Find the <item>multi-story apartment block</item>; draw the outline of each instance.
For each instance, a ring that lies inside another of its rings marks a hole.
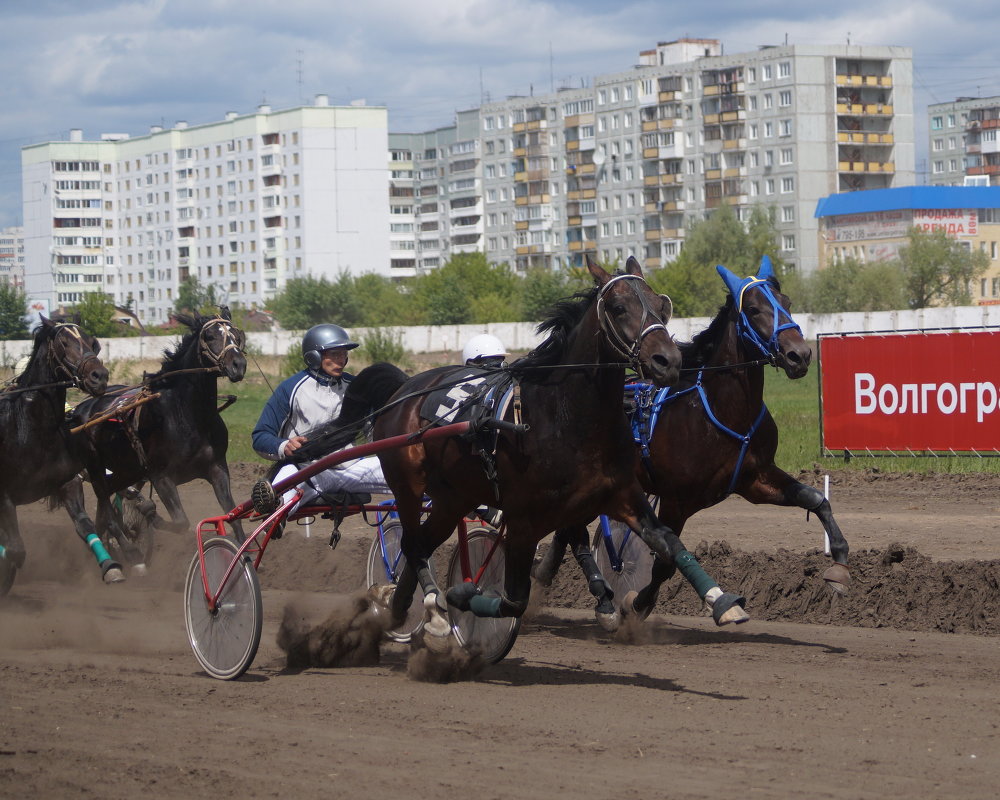
[[[389,202],[390,210],[391,273],[393,277],[409,277],[440,266],[453,254],[484,251],[483,188],[479,130],[479,109],[474,109],[456,114],[456,124],[422,133],[394,133],[389,135],[390,179]]]
[[[903,47],[784,45],[724,56],[719,41],[686,39],[662,44],[640,54],[639,64],[628,71],[596,77],[592,88],[567,90],[540,96],[510,98],[481,106],[486,253],[494,261],[507,261],[520,269],[566,261],[579,265],[585,255],[618,261],[635,252],[653,266],[668,264],[680,251],[687,225],[725,203],[745,220],[756,203],[772,208],[785,261],[808,272],[819,265],[813,211],[819,198],[834,192],[912,184],[914,174],[911,52]]]
[[[928,105],[929,165],[929,183],[936,185],[1000,185],[1000,97],[984,98],[961,97],[954,101]]]
[[[17,226],[0,229],[0,282],[11,284],[19,288],[23,288],[24,282],[24,244],[23,227]]]
[[[105,134],[100,141],[83,141],[82,131],[73,131],[69,141],[38,144],[22,149],[26,288],[30,298],[47,300],[52,307],[77,303],[85,292],[99,290],[111,295],[119,306],[130,306],[148,325],[167,321],[181,284],[190,277],[215,288],[219,300],[251,308],[266,303],[290,277],[369,272],[389,273],[389,210],[386,203],[388,134],[386,108],[358,106],[334,107],[320,94],[314,105],[276,112],[264,104],[250,115],[227,114],[224,121],[195,126],[180,122],[167,131],[158,126],[142,137]]]

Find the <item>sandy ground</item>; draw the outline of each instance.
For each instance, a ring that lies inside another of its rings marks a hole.
[[[752,621],[736,628],[716,628],[685,587],[671,588],[649,620],[629,637],[607,635],[594,622],[586,589],[568,563],[551,589],[534,599],[534,611],[506,660],[447,683],[423,681],[407,646],[383,642],[378,663],[368,666],[289,669],[276,637],[286,608],[309,608],[319,622],[328,612],[343,613],[362,587],[370,533],[355,520],[347,521],[339,548],[328,549],[329,523],[289,531],[267,551],[260,574],[265,612],[263,640],[254,664],[240,681],[220,682],[202,673],[186,642],[180,589],[194,548],[192,534],[161,534],[151,576],[108,587],[64,516],[39,504],[19,509],[29,560],[0,609],[0,797],[396,797],[408,791],[435,797],[632,797],[993,798],[1000,783],[999,621],[1000,482],[992,478],[853,476],[834,473],[830,501],[852,548],[854,586],[848,598],[834,599],[822,584],[821,527],[797,510],[753,507],[732,499],[690,521],[685,540],[726,588],[747,594]],[[181,488],[192,519],[217,513],[206,484]],[[237,498],[248,496],[252,470],[238,470]]]

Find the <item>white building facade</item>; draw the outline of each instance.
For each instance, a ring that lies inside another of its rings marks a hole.
[[[914,149],[911,51],[903,47],[782,45],[726,56],[717,40],[687,39],[661,44],[640,54],[639,63],[628,71],[596,77],[594,86],[529,97],[513,97],[481,106],[486,254],[492,261],[506,261],[520,269],[566,262],[582,265],[585,255],[619,263],[633,253],[650,266],[664,266],[679,254],[688,224],[726,203],[745,221],[756,204],[771,208],[779,233],[780,254],[786,262],[809,273],[818,267],[817,226],[812,214],[819,199],[833,192],[912,184],[914,176]]]
[[[23,226],[13,226],[0,230],[0,282],[7,283],[19,288],[23,288],[24,282],[24,245]]]
[[[387,112],[382,107],[332,107],[321,94],[313,105],[275,112],[265,104],[249,115],[227,114],[224,121],[192,127],[181,121],[168,131],[155,126],[145,137],[104,134],[100,141],[84,141],[81,131],[73,131],[70,141],[34,145],[22,149],[26,291],[31,299],[45,300],[51,308],[75,304],[89,291],[104,291],[120,306],[131,307],[146,324],[166,323],[183,282],[195,278],[202,287],[213,286],[221,302],[261,308],[291,277],[335,277],[342,272],[389,274],[389,261],[386,153],[388,149]]]

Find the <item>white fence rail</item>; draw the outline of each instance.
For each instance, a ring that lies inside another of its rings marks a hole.
[[[988,306],[953,307],[877,312],[849,312],[833,314],[795,314],[807,340],[820,334],[861,331],[881,331],[950,328],[1000,327],[1000,305]],[[460,351],[465,341],[474,334],[485,332],[498,336],[510,351],[521,352],[536,346],[542,339],[535,331],[536,323],[492,323],[484,325],[421,326],[392,328],[406,350],[414,353]],[[179,335],[102,339],[102,359],[106,361],[151,359],[160,360],[163,351],[176,345]],[[303,331],[277,331],[248,333],[248,339],[254,349],[264,355],[284,355],[293,344],[301,340]],[[709,324],[710,318],[676,318],[667,326],[678,340],[689,340]],[[10,366],[31,349],[31,341],[0,341],[0,364]],[[369,330],[364,328],[352,328],[351,333],[356,340],[363,342]]]

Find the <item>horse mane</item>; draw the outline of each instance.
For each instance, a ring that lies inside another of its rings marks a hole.
[[[14,378],[13,384],[19,387],[30,386],[36,380],[34,376],[44,344],[52,340],[57,330],[57,325],[40,324],[33,330],[33,344],[28,363],[22,372]]]
[[[731,294],[727,294],[724,302],[707,328],[695,335],[691,342],[678,342],[682,357],[682,369],[697,369],[710,362],[722,339],[724,329],[728,324],[729,316],[734,307],[735,301]],[[780,292],[780,285],[776,277],[772,276],[766,280],[774,290]]]
[[[598,293],[599,287],[595,286],[588,290],[578,292],[571,296],[556,302],[549,312],[549,317],[537,326],[536,333],[547,334],[545,340],[525,356],[513,362],[509,367],[514,374],[534,368],[554,366],[561,361],[570,342],[571,334],[583,319]]]
[[[221,306],[219,315],[206,316],[196,311],[189,313],[178,312],[173,314],[174,320],[190,329],[182,337],[176,347],[164,349],[161,367],[156,374],[158,375],[181,368],[192,351],[196,347],[198,338],[204,325],[214,319],[220,318],[231,321],[230,309],[226,306]]]
[[[408,379],[407,374],[393,364],[386,362],[378,362],[361,370],[348,384],[338,418],[304,433],[308,441],[293,454],[296,462],[310,461],[351,445],[395,393]]]

